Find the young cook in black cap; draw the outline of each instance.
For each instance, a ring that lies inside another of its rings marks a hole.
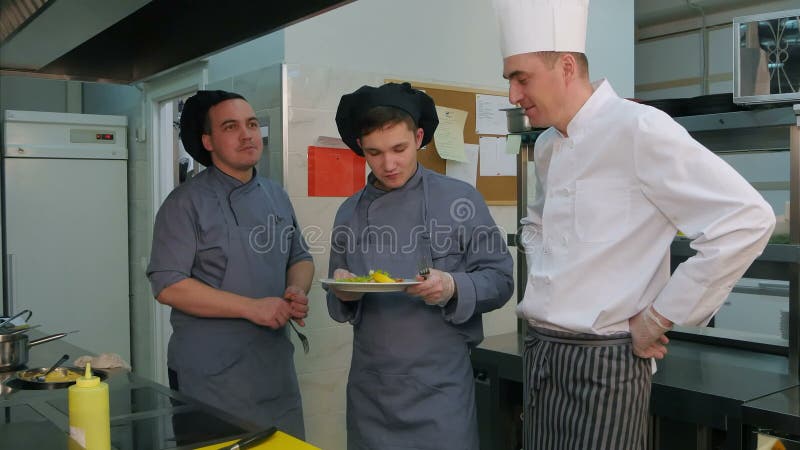
[[[481,314],[503,306],[513,293],[512,263],[503,235],[495,224],[481,195],[470,185],[426,169],[417,163],[417,150],[431,140],[438,121],[434,103],[428,95],[405,84],[390,83],[376,88],[367,85],[341,98],[335,119],[342,139],[354,152],[364,156],[372,172],[365,187],[342,204],[337,213],[331,243],[330,276],[338,279],[367,274],[371,270],[385,270],[395,278],[416,279],[420,283],[394,293],[356,293],[329,288],[327,300],[332,319],[353,324],[354,344],[347,393],[348,448],[466,450],[479,449],[470,350],[484,338]],[[418,275],[424,267],[429,269],[425,276]]]
[[[168,349],[168,363],[171,388],[264,427],[273,426],[303,439],[304,429],[300,394],[293,360],[293,348],[285,327],[287,321],[295,320],[302,326],[308,310],[307,294],[315,269],[300,232],[288,197],[279,184],[256,175],[255,167],[264,151],[259,124],[252,108],[240,95],[223,91],[200,91],[185,102],[180,121],[180,137],[186,151],[207,169],[175,189],[164,202],[157,214],[150,262],[147,273],[157,301],[172,307],[171,322],[173,330]]]

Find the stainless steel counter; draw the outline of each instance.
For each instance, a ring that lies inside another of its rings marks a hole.
[[[243,422],[209,406],[201,404],[165,387],[122,369],[108,370],[111,422],[112,447],[119,450],[139,450],[186,449],[228,440],[256,430],[255,426]],[[68,425],[67,390],[14,390],[13,372],[0,373],[3,386],[0,402],[0,450],[27,448],[55,450],[73,448],[69,446]],[[70,354],[70,362],[88,352],[61,340],[30,348],[29,367],[48,367],[64,354]]]
[[[650,414],[709,427],[714,429],[730,431],[725,448],[741,448],[742,403],[799,386],[798,381],[789,375],[788,361],[785,357],[682,341],[672,340],[669,346],[669,353],[665,359],[658,362],[658,370],[653,379]],[[489,337],[471,353],[478,380],[484,379],[486,385],[497,384],[507,381],[520,383],[522,379],[522,362],[523,338],[515,332],[502,335]],[[486,396],[493,395],[488,388]]]

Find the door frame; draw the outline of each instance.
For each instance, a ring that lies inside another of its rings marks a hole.
[[[174,187],[174,168],[172,151],[161,151],[162,144],[172,146],[172,139],[166,139],[161,126],[161,104],[205,88],[208,78],[207,61],[200,61],[149,80],[143,83],[145,99],[146,116],[145,123],[149,125],[150,144],[148,146],[149,157],[152,162],[152,210],[151,224],[155,223],[155,216],[160,206]],[[151,375],[152,379],[164,385],[168,385],[167,362],[167,344],[172,331],[169,319],[171,308],[152,300],[151,313],[153,330],[149,353],[152,361]],[[169,123],[173,122],[170,116]]]

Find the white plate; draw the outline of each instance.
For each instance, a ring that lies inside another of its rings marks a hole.
[[[411,279],[406,279],[402,282],[390,283],[380,283],[346,282],[338,281],[329,278],[319,279],[322,284],[327,285],[346,292],[395,292],[404,291],[407,287],[419,284],[421,282]]]

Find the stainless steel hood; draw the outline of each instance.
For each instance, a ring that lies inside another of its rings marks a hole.
[[[21,74],[69,79],[131,83],[216,52],[273,32],[294,23],[348,3],[355,0],[167,0],[114,0],[50,0],[44,11],[33,16],[0,43],[0,68],[3,74]],[[12,1],[3,1],[1,15]]]

